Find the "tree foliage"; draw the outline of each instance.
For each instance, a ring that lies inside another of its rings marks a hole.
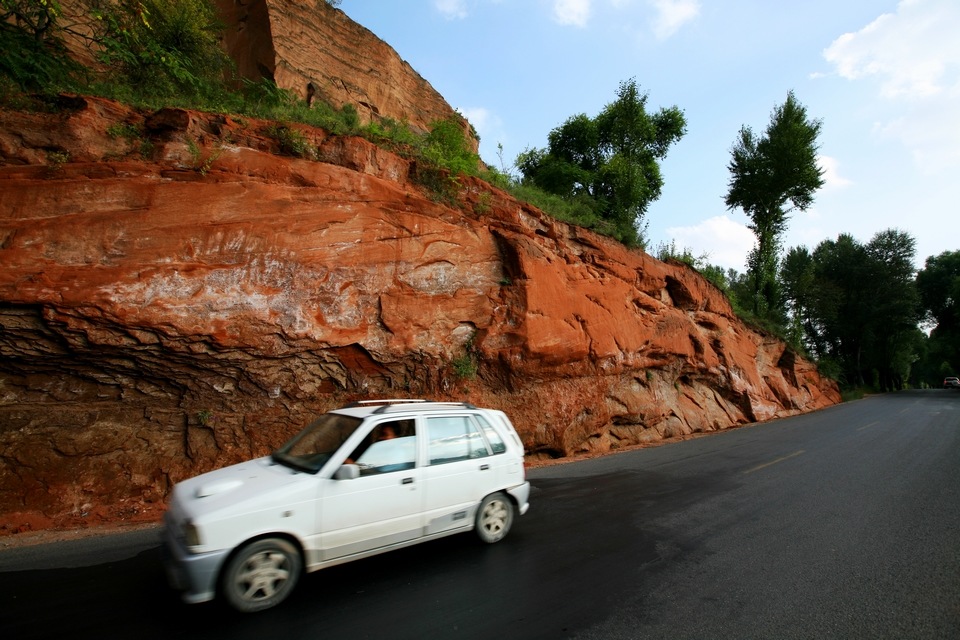
[[[960,369],[960,251],[948,251],[926,259],[924,267],[918,273],[916,279],[923,322],[933,327],[930,333],[929,364],[928,377],[943,377],[957,374]]]
[[[725,202],[729,209],[741,208],[751,220],[749,227],[757,237],[757,245],[748,256],[747,263],[753,290],[753,310],[756,315],[779,319],[783,313],[778,275],[782,236],[786,229],[789,213],[795,209],[804,210],[812,204],[814,194],[823,184],[822,171],[816,163],[817,141],[822,125],[820,121],[808,119],[805,109],[790,91],[785,102],[775,108],[764,135],[757,135],[747,126],[742,127],[731,151],[731,160],[728,166],[731,176]]]
[[[24,91],[52,93],[64,90],[73,90],[99,94],[134,102],[157,97],[178,97],[182,102],[222,94],[226,87],[224,81],[232,65],[220,43],[222,27],[217,18],[215,5],[207,0],[85,0],[73,4],[74,13],[67,20],[58,0],[0,0],[0,43],[6,54],[0,58],[0,75]],[[75,39],[86,41],[86,46],[103,67],[97,70],[86,69],[71,59],[64,45],[64,36],[67,32]]]
[[[205,0],[91,0],[94,36],[99,59],[110,68],[122,74],[139,92],[159,95],[184,94],[199,96],[222,89],[221,82],[232,63],[219,43],[223,26],[217,18],[213,4]]]
[[[30,92],[53,88],[58,90],[71,87],[73,77],[81,73],[81,67],[72,61],[66,53],[61,36],[60,22],[62,15],[62,8],[56,0],[0,0],[0,49],[3,53],[0,57],[0,78],[5,78],[18,87]]]
[[[786,328],[788,341],[793,344],[802,344],[806,334],[812,326],[811,309],[814,292],[813,259],[806,247],[797,247],[789,249],[782,262],[780,273],[780,285],[784,300],[786,313],[789,320]]]
[[[646,113],[647,95],[640,93],[635,81],[631,79],[620,84],[616,99],[593,119],[582,113],[574,116],[549,133],[547,149],[529,149],[519,155],[515,163],[525,182],[568,200],[576,200],[588,206],[592,215],[610,224],[615,237],[628,244],[636,244],[649,204],[659,198],[663,184],[659,164],[672,144],[678,141],[686,132],[686,122],[683,113],[677,107],[663,108],[652,114]]]
[[[877,233],[866,246],[847,234],[820,243],[811,254],[803,247],[791,249],[784,260],[782,282],[794,330],[801,332],[804,343],[826,370],[833,373],[848,387],[874,386],[885,391],[903,387],[917,354],[919,339],[917,325],[919,303],[913,270],[915,240],[903,231],[891,229]]]

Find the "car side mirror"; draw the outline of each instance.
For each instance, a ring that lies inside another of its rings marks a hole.
[[[358,465],[354,464],[344,464],[335,472],[334,477],[335,480],[350,480],[358,478],[360,475],[360,469]]]

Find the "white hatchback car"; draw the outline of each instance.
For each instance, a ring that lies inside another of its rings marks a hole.
[[[505,413],[461,403],[441,403],[407,399],[355,403],[323,415],[271,455],[197,476],[175,485],[165,517],[166,564],[171,585],[183,591],[184,600],[192,603],[210,600],[219,595],[239,611],[252,612],[275,606],[288,597],[300,574],[472,529],[487,543],[497,542],[509,532],[515,516],[527,512],[530,486],[525,477],[523,445]]]

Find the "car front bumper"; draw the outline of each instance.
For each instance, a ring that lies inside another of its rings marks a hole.
[[[215,597],[217,579],[229,550],[222,550],[200,554],[190,554],[176,536],[173,528],[167,524],[164,529],[164,563],[168,581],[171,587],[182,592],[183,601],[192,604],[211,600]]]

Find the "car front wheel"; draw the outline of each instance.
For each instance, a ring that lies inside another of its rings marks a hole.
[[[293,589],[300,575],[302,564],[301,557],[296,547],[288,541],[277,538],[271,538],[250,543],[233,556],[226,566],[222,578],[222,592],[227,602],[234,608],[242,612],[256,612],[275,606],[284,600]]]
[[[510,499],[504,493],[495,493],[484,498],[478,509],[475,529],[480,539],[486,543],[494,543],[504,538],[511,528],[514,517],[514,508]]]

